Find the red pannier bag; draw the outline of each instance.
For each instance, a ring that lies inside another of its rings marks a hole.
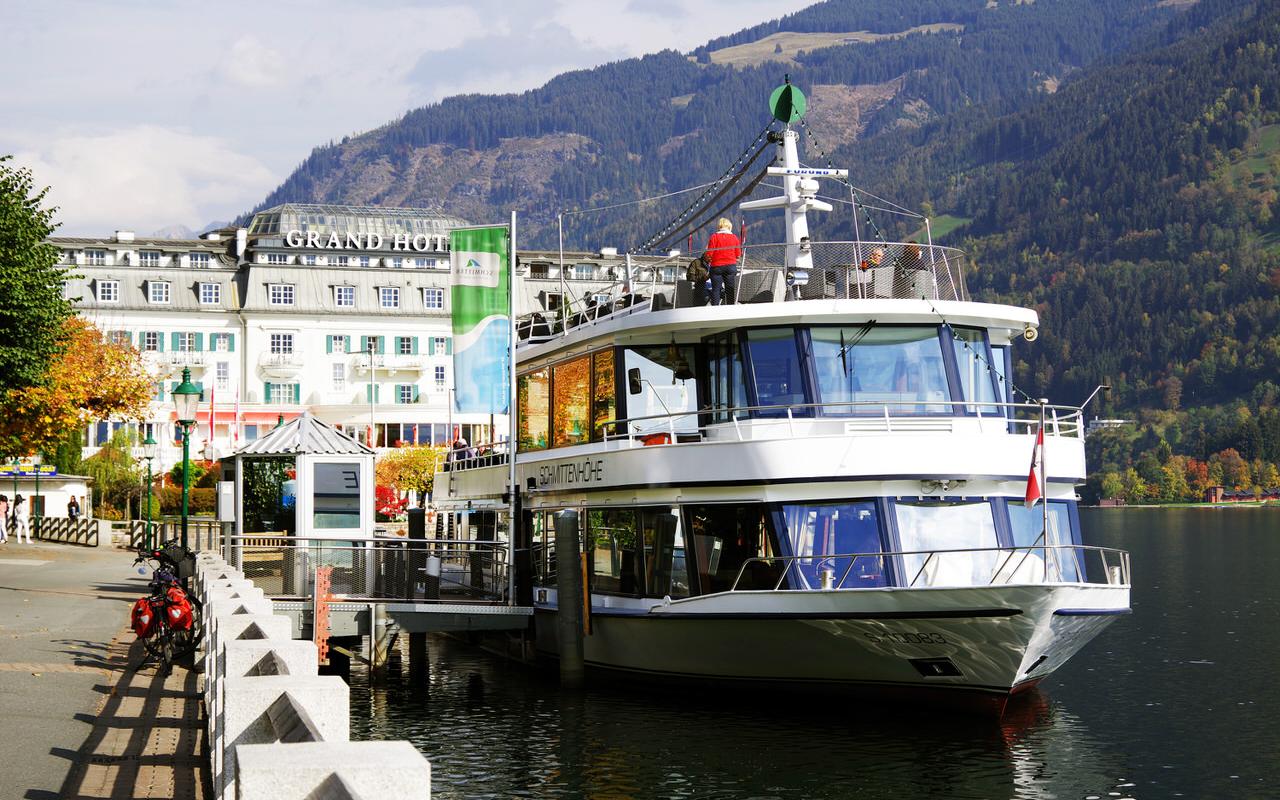
[[[148,638],[155,632],[157,618],[149,598],[139,598],[133,606],[131,613],[131,626],[138,638]]]
[[[166,590],[168,623],[169,627],[174,630],[191,630],[193,623],[192,607],[185,592],[180,587],[172,586]]]

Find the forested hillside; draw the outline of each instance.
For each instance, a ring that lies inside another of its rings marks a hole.
[[[1036,306],[1043,320],[1041,341],[1019,349],[1016,379],[1035,394],[1076,401],[1104,381],[1115,387],[1096,412],[1135,419],[1137,424],[1094,436],[1092,494],[1125,494],[1130,500],[1187,499],[1214,483],[1245,487],[1279,484],[1280,440],[1280,221],[1280,4],[1264,0],[1007,2],[980,0],[834,0],[709,43],[690,54],[666,52],[560,76],[537,90],[518,95],[456,97],[413,112],[377,131],[317,149],[263,205],[302,200],[438,207],[481,222],[519,211],[526,246],[554,244],[556,214],[661,194],[715,179],[768,122],[764,99],[786,71],[810,96],[804,159],[850,167],[857,187],[931,213],[978,265],[968,278],[974,297]],[[568,246],[637,248],[688,202],[687,197],[565,217]],[[835,45],[770,60],[766,47],[759,63],[715,64],[714,53],[784,33],[825,33]],[[816,223],[821,238],[849,238],[851,219],[846,209]],[[909,237],[919,220],[877,216],[883,236]],[[954,26],[938,32],[855,42],[857,32],[885,35],[942,23]],[[767,223],[752,235],[777,234]]]

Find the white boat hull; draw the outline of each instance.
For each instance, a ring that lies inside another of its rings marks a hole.
[[[583,640],[587,666],[657,678],[829,687],[944,690],[1006,697],[1052,673],[1120,614],[1128,613],[1129,587],[1065,584],[986,587],[828,591],[733,592],[687,599],[645,610],[596,608],[592,613],[591,634]],[[554,609],[543,607],[537,621],[539,650],[551,656],[557,652]]]

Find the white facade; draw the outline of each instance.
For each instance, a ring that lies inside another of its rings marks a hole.
[[[453,377],[448,231],[466,221],[425,210],[290,204],[259,212],[246,228],[225,230],[194,240],[140,238],[125,230],[103,238],[51,238],[75,273],[65,288],[79,312],[108,336],[126,340],[141,351],[156,380],[156,392],[145,421],[99,421],[88,427],[84,455],[91,455],[121,427],[152,435],[162,446],[156,471],[168,470],[182,457],[171,393],[186,366],[204,391],[191,441],[193,458],[219,459],[304,410],[366,442],[372,424],[376,448],[416,443],[447,444],[455,430],[473,444],[506,438],[506,417],[450,412]],[[518,259],[518,311],[564,303],[580,305],[599,289],[618,282],[624,260],[608,250],[604,255],[573,253],[562,278],[557,254],[531,253]],[[664,269],[634,270],[634,278],[669,283],[675,271],[668,263]]]

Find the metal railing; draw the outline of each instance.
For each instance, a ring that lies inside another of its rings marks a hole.
[[[808,584],[804,571],[811,571],[821,590],[854,590],[868,587],[846,584],[852,576],[874,575],[885,577],[887,559],[898,559],[910,577],[904,588],[947,586],[979,586],[1019,584],[1088,584],[1126,587],[1130,586],[1130,557],[1128,551],[1094,546],[1037,544],[1029,547],[1005,547],[757,557],[744,560],[729,591],[779,591],[790,576],[796,584]],[[960,568],[970,570],[971,581],[958,583],[937,582],[948,561],[960,562]],[[990,554],[992,569],[984,582],[972,577],[976,554]],[[753,585],[759,571],[777,575],[771,586],[741,588],[745,575]],[[752,570],[752,564],[762,565],[763,570]],[[906,563],[915,560],[920,562],[918,567]],[[856,570],[860,563],[864,570]]]
[[[805,245],[764,244],[743,246],[736,300],[740,302],[771,302],[820,299],[915,299],[967,301],[969,297],[963,278],[966,257],[963,251],[947,247],[912,242],[842,241],[838,242],[815,242]],[[807,250],[813,265],[807,270],[796,269],[797,258]],[[766,278],[762,281],[748,281],[747,277],[758,272]],[[782,287],[769,279],[776,275],[782,278]]]
[[[308,598],[312,594],[316,566],[331,566],[331,592],[345,600],[393,600],[460,603],[497,603],[507,601],[508,577],[507,546],[506,542],[435,539],[388,542],[380,540],[361,541],[254,534],[226,537],[224,557],[270,597]]]
[[[188,537],[189,545],[193,550],[217,552],[221,549],[224,530],[229,524],[214,520],[188,518]],[[181,519],[163,519],[150,522],[152,543],[157,545],[181,537]],[[128,525],[129,548],[137,550],[145,544],[147,522],[143,520],[130,520]]]

